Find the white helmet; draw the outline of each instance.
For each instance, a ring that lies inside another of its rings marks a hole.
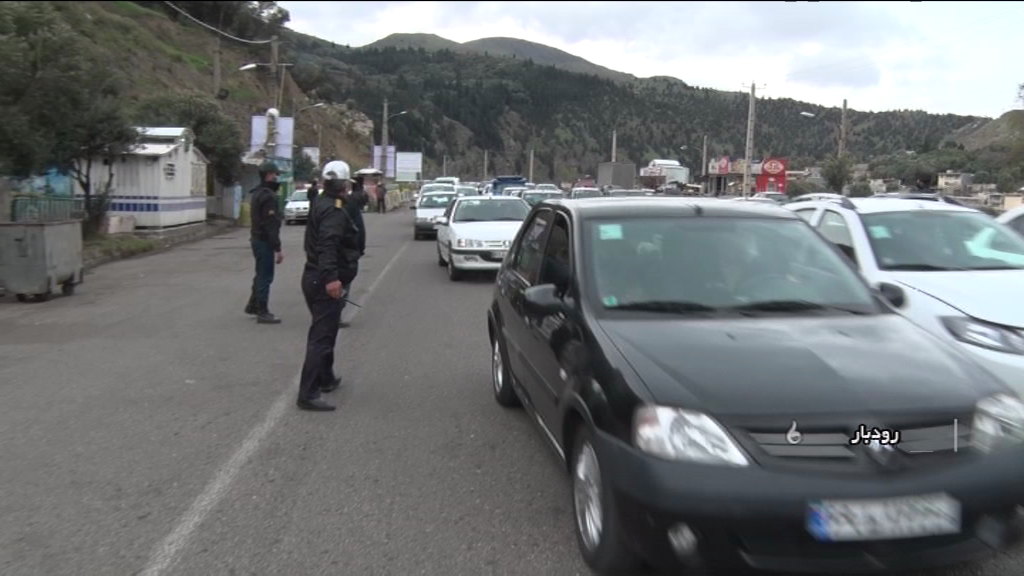
[[[340,160],[335,160],[327,163],[324,167],[322,173],[322,177],[325,181],[330,180],[337,180],[346,181],[351,180],[351,174],[349,165],[345,162]]]

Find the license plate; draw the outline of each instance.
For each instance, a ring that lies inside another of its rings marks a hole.
[[[878,500],[830,500],[814,501],[810,503],[807,520],[807,529],[818,541],[857,541],[886,540],[960,533],[961,529],[961,506],[957,500],[946,494],[928,495]]]
[[[506,256],[506,251],[492,251],[491,253],[491,257],[497,259],[502,259]]]

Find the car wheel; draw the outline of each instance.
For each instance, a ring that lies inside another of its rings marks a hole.
[[[640,565],[638,559],[626,546],[615,502],[609,490],[605,489],[605,478],[593,442],[593,436],[588,426],[583,425],[575,436],[571,462],[575,532],[580,550],[585,561],[596,573],[606,575],[617,574],[637,569]]]
[[[450,280],[454,282],[462,279],[463,272],[458,269],[454,264],[454,260],[450,250],[449,255],[447,262],[447,273]]]
[[[494,338],[492,349],[492,382],[495,398],[498,404],[505,407],[514,407],[519,405],[519,400],[514,391],[511,372],[505,359],[506,358],[504,342],[500,335],[496,334]],[[499,330],[495,327],[495,331]]]

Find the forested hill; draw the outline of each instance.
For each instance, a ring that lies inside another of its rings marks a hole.
[[[535,149],[538,177],[556,180],[594,172],[597,163],[609,159],[612,129],[618,132],[618,159],[644,164],[654,158],[681,158],[696,169],[699,165],[702,136],[708,134],[710,155],[742,155],[746,129],[747,95],[692,87],[671,78],[635,79],[623,82],[535,64],[532,60],[418,47],[346,48],[305,35],[288,34],[288,57],[297,64],[293,71],[298,85],[315,97],[348,103],[378,121],[383,99],[388,97],[392,111],[409,110],[409,114],[392,122],[391,140],[403,150],[422,150],[435,165],[447,153],[450,167],[471,176],[482,171],[484,149],[488,151],[493,173],[524,172],[530,147]],[[836,152],[840,111],[787,99],[763,99],[758,102],[755,156],[778,155],[793,158],[800,165]],[[903,150],[923,152],[937,148],[952,132],[979,119],[974,117],[930,114],[918,111],[871,113],[851,111],[848,150],[858,159],[865,160]],[[814,112],[815,118],[804,117],[800,112]]]

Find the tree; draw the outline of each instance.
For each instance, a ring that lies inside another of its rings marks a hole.
[[[870,186],[867,182],[859,181],[850,185],[849,190],[849,196],[854,197],[868,197],[872,195],[872,190]]]
[[[295,152],[295,161],[293,167],[293,175],[296,180],[310,181],[317,176],[317,168],[316,164],[309,154],[296,147]]]
[[[848,156],[844,155],[840,157],[833,156],[826,160],[822,168],[822,175],[831,191],[841,193],[846,185],[851,180],[852,174],[852,164]]]
[[[217,181],[225,185],[235,184],[241,173],[241,157],[245,150],[242,135],[234,121],[222,112],[214,100],[204,96],[159,95],[144,100],[135,108],[134,115],[139,125],[154,126],[180,126],[190,128],[195,135],[195,145],[209,159]]]
[[[113,159],[131,149],[139,135],[128,121],[121,96],[123,77],[115,70],[111,70],[102,54],[64,23],[49,3],[4,2],[0,7],[0,72],[5,81],[0,86],[0,111],[5,119],[0,128],[0,165],[14,176],[29,176],[49,167],[71,174],[82,188],[87,214],[85,229],[87,234],[95,231],[106,209],[106,196],[113,184]],[[99,160],[107,160],[106,175],[93,174],[94,167]],[[97,193],[101,195],[97,202],[93,195]]]
[[[807,194],[822,192],[823,190],[821,186],[814,181],[804,180],[795,180],[787,184],[787,195],[790,197],[796,197]]]

